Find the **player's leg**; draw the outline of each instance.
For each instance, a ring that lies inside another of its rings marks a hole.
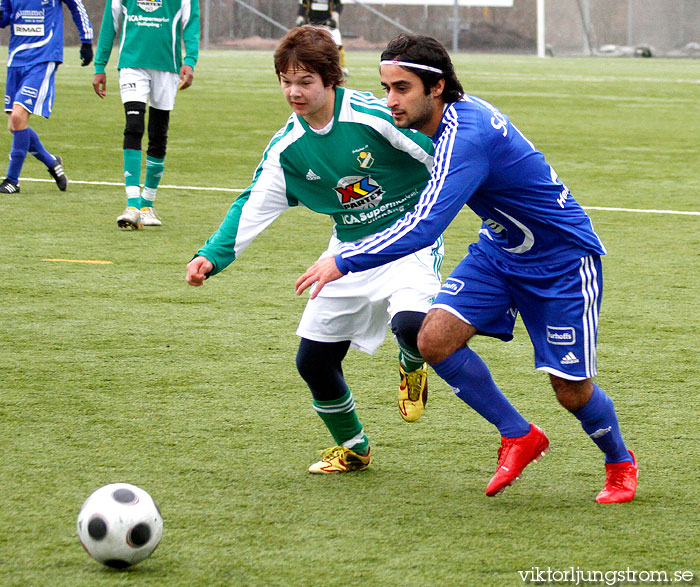
[[[48,119],[52,111],[55,94],[55,76],[58,66],[56,62],[40,63],[32,67],[24,84],[35,85],[38,89],[33,107],[29,110],[34,114]],[[62,191],[66,191],[68,182],[63,166],[63,161],[61,157],[50,153],[44,146],[37,133],[31,127],[27,127],[29,135],[29,147],[28,152],[45,165],[49,173],[56,183],[57,187]]]
[[[40,140],[38,135],[29,125],[29,118],[32,113],[49,119],[55,95],[55,72],[58,65],[54,62],[47,62],[24,68],[8,67],[5,104],[12,104],[7,127],[13,134],[13,143],[10,156],[7,178],[0,188],[0,192],[19,192],[19,176],[28,152],[44,163],[60,190],[65,191],[68,182],[62,167],[62,159],[49,153]]]
[[[154,205],[158,187],[164,171],[167,146],[170,113],[174,107],[176,93],[179,79],[178,75],[170,72],[156,71],[150,71],[152,83],[151,88],[148,127],[148,147],[146,157],[146,174],[140,202],[141,214],[141,219],[144,226],[160,226],[162,222],[155,212]]]
[[[311,466],[310,472],[344,472],[348,470],[347,451],[352,450],[356,455],[350,467],[365,468],[369,463],[369,443],[355,412],[354,399],[343,377],[342,362],[349,346],[372,355],[385,339],[387,328],[387,299],[374,291],[374,283],[382,280],[375,279],[382,269],[374,269],[364,272],[349,274],[327,285],[318,297],[308,301],[296,332],[302,340],[297,359],[298,370],[311,389],[317,413],[323,418],[338,446],[328,450],[319,462]],[[332,429],[333,423],[332,418],[340,418],[340,434]],[[340,242],[332,237],[328,252],[336,249]]]
[[[487,487],[487,496],[495,495],[514,482],[528,464],[541,458],[548,450],[549,442],[545,434],[537,427],[529,423],[513,406],[495,383],[488,368],[480,356],[466,345],[476,332],[510,341],[517,311],[514,307],[507,286],[491,268],[482,255],[472,247],[469,254],[450,275],[423,323],[418,340],[419,350],[440,377],[451,386],[458,397],[498,429],[501,436],[501,448],[496,472]]]
[[[498,429],[502,437],[513,438],[522,436],[530,432],[530,425],[505,397],[494,381],[488,368],[479,355],[467,346],[468,342],[477,331],[475,327],[464,320],[462,316],[457,316],[441,307],[435,307],[426,315],[418,340],[420,351],[439,376],[451,386],[458,397]]]
[[[424,412],[428,395],[428,377],[427,364],[418,349],[417,337],[424,318],[441,286],[440,270],[444,256],[444,243],[441,236],[432,245],[421,250],[412,255],[397,260],[386,266],[372,281],[376,297],[386,297],[389,303],[388,308],[391,328],[399,347],[399,375],[398,406],[400,414],[405,421],[412,422],[418,420]]]
[[[117,219],[117,223],[120,228],[131,229],[138,229],[142,227],[140,212],[140,200],[141,163],[142,155],[141,148],[142,138],[145,131],[145,121],[146,103],[142,101],[131,100],[124,103],[125,119],[123,146],[123,169],[125,181],[125,188],[127,204],[125,210]]]
[[[5,111],[8,115],[8,130],[13,136],[8,168],[5,179],[0,184],[0,193],[10,194],[13,193],[19,193],[20,189],[19,184],[19,178],[26,153],[28,149],[28,138],[25,139],[26,145],[22,146],[22,138],[14,136],[15,129],[13,128],[19,123],[11,117],[14,113],[15,108],[20,107],[16,102],[16,95],[20,99],[19,91],[22,85],[23,75],[23,68],[13,67],[8,67],[7,70],[5,94],[4,101],[5,107]],[[13,149],[16,153],[13,162]]]
[[[167,142],[167,136],[169,124],[170,111],[157,109],[151,106],[149,110],[148,132],[149,142],[146,159],[146,174],[140,202],[142,221],[145,226],[159,226],[163,224],[156,214],[154,208],[154,202],[157,193],[157,189],[163,174]]]
[[[427,364],[418,350],[417,339],[418,333],[426,314],[422,312],[410,311],[402,311],[395,314],[390,321],[391,328],[399,347],[399,374],[400,378],[398,398],[398,405],[400,414],[405,421],[412,422],[418,420],[425,410],[428,396],[428,381]]]
[[[145,132],[145,115],[151,84],[151,80],[147,70],[131,68],[121,68],[119,72],[120,95],[124,107],[125,119],[123,146],[123,168],[127,205],[125,210],[117,219],[117,223],[120,228],[133,229],[141,228],[140,205],[140,195],[142,152],[142,139]]]
[[[617,416],[612,399],[596,384],[591,379],[571,380],[550,374],[550,380],[559,403],[574,415],[581,423],[583,429],[604,454],[606,463],[632,462],[632,458],[625,444],[621,433]]]
[[[312,473],[330,473],[364,469],[370,464],[370,444],[355,410],[355,402],[343,375],[342,362],[350,346],[350,341],[330,342],[320,342],[302,338],[299,347],[296,359],[297,369],[311,391],[313,398],[313,407],[323,421],[338,445],[325,451],[320,461],[313,464],[308,470]]]
[[[30,139],[30,134],[28,128],[28,124],[30,112],[18,103],[14,103],[8,119],[8,128],[13,137],[9,157],[9,161],[5,180],[0,185],[0,193],[18,193],[20,190],[19,183],[19,179],[24,162],[29,149]]]
[[[601,388],[591,380],[597,374],[596,355],[597,327],[602,294],[602,268],[599,256],[590,256],[555,270],[551,277],[533,277],[530,287],[550,293],[547,297],[533,296],[521,302],[522,315],[535,348],[536,369],[547,372],[559,403],[579,420],[584,430],[604,454],[609,480],[598,501],[629,501],[635,495],[637,468],[633,454],[627,449],[622,436],[613,402]],[[622,485],[617,490],[609,484]]]

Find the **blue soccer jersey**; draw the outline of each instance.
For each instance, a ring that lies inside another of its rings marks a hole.
[[[337,266],[344,273],[363,270],[383,264],[425,247],[436,240],[466,204],[483,220],[477,246],[489,254],[510,263],[536,265],[567,262],[592,254],[605,255],[605,248],[593,229],[590,219],[534,145],[494,106],[476,97],[466,95],[461,101],[446,105],[440,125],[433,139],[436,145],[431,178],[414,210],[374,237],[353,245],[349,244],[336,257]]]
[[[90,42],[93,37],[93,30],[86,10],[81,0],[1,0],[2,14],[0,18],[0,27],[12,26],[8,50],[8,67],[22,67],[51,61],[62,62],[64,41],[63,30],[63,2],[70,11],[82,42]]]

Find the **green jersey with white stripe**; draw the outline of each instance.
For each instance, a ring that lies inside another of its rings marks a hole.
[[[140,68],[179,73],[183,62],[182,53],[182,43],[185,47],[184,63],[195,68],[198,57],[200,34],[199,0],[107,0],[99,36],[95,58],[95,73],[105,73],[105,67],[109,59],[116,34],[121,29],[118,68]]]
[[[233,203],[219,228],[197,253],[213,262],[214,268],[210,275],[218,273],[236,259],[255,237],[286,209],[299,205],[332,217],[337,238],[345,242],[356,241],[390,226],[398,217],[413,209],[428,180],[432,163],[433,143],[428,137],[415,131],[396,128],[386,105],[371,94],[337,86],[333,122],[324,134],[313,131],[302,117],[292,114],[287,123],[271,140],[254,175],[253,182]]]

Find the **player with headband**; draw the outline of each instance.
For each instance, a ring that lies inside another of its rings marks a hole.
[[[547,373],[558,401],[578,419],[587,434],[605,455],[606,481],[596,500],[601,503],[629,502],[636,493],[638,468],[634,454],[625,447],[612,399],[595,383],[597,326],[603,284],[601,257],[606,252],[587,215],[533,144],[496,107],[475,96],[464,95],[447,51],[433,38],[403,34],[390,42],[383,54],[379,71],[396,126],[414,129],[432,137],[436,149],[431,177],[414,210],[380,233],[360,243],[345,246],[334,258],[322,259],[297,280],[297,293],[316,282],[312,298],[329,282],[347,273],[360,272],[416,251],[444,231],[466,204],[483,220],[477,243],[469,245],[469,252],[445,282],[419,332],[418,347],[421,354],[462,400],[500,430],[501,444],[496,472],[485,490],[492,497],[514,482],[528,464],[541,458],[549,449],[549,440],[541,429],[527,421],[510,403],[493,380],[485,362],[467,345],[476,333],[511,340],[516,317],[520,313],[534,347],[536,369]]]

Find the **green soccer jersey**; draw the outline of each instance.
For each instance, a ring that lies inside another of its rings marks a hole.
[[[200,34],[199,0],[107,0],[95,57],[95,73],[105,73],[105,67],[109,59],[116,34],[121,29],[118,68],[141,68],[179,73],[182,63],[182,45],[184,41],[185,51],[184,63],[194,68],[198,57]]]
[[[334,116],[331,128],[323,134],[314,132],[302,118],[292,113],[287,123],[271,140],[254,175],[253,182],[233,203],[219,228],[197,253],[213,262],[214,268],[210,275],[218,273],[236,259],[255,237],[286,209],[299,205],[332,217],[337,238],[345,242],[358,240],[382,230],[414,207],[429,178],[432,165],[433,144],[429,138],[415,131],[396,128],[386,105],[371,94],[338,87],[336,91]]]

